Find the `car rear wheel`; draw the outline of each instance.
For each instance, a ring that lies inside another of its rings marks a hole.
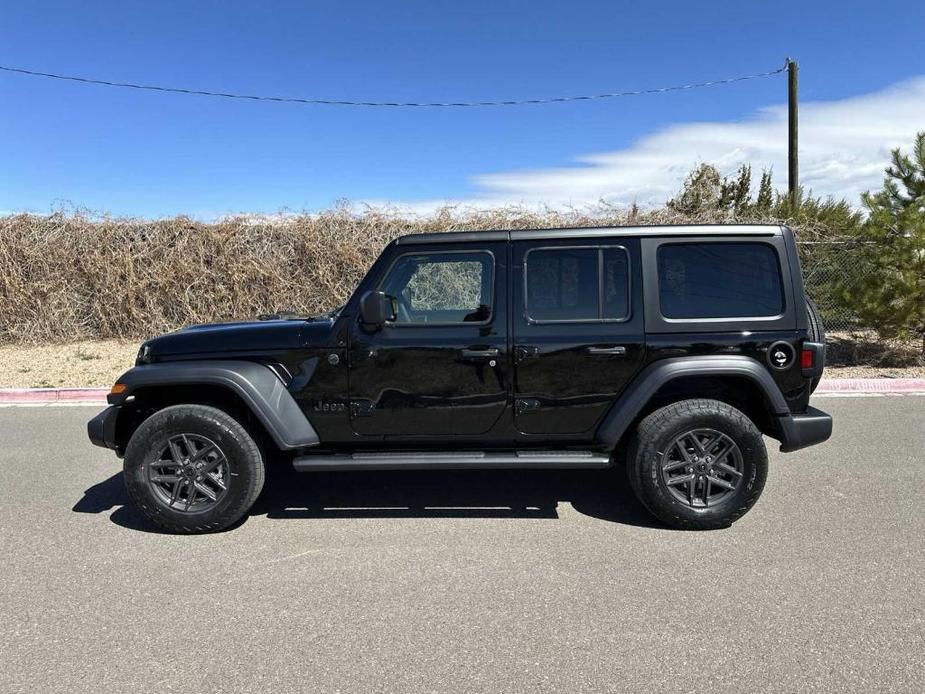
[[[142,512],[158,526],[175,533],[202,533],[225,529],[236,522],[250,509],[263,487],[265,473],[263,458],[254,440],[237,420],[217,408],[200,405],[176,405],[156,412],[139,426],[128,443],[124,463],[124,477],[129,494]]]
[[[767,477],[767,454],[760,430],[743,413],[726,403],[714,400],[697,399],[681,401],[658,409],[641,422],[629,451],[628,472],[631,485],[642,503],[657,517],[670,526],[685,529],[713,529],[727,527],[747,512],[759,498]]]

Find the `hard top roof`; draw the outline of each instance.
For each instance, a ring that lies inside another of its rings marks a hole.
[[[782,234],[782,227],[778,225],[764,224],[697,224],[693,225],[667,225],[555,228],[516,230],[454,231],[413,234],[402,236],[396,239],[394,243],[402,245],[432,243],[444,243],[474,241],[494,241],[548,239],[589,238],[617,236],[777,236]]]

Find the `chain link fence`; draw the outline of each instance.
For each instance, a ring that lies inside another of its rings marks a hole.
[[[818,307],[827,332],[856,332],[870,329],[851,308],[845,297],[850,293],[853,285],[857,285],[868,278],[868,273],[872,272],[868,264],[864,262],[865,244],[850,242],[798,242],[806,292]]]

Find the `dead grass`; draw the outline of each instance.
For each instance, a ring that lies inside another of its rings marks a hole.
[[[862,378],[925,378],[925,366],[892,367],[859,366],[853,365],[847,366],[843,365],[827,366],[824,375],[825,379]]]
[[[828,364],[842,366],[862,365],[881,370],[900,369],[904,370],[917,369],[925,373],[925,354],[921,349],[921,343],[916,340],[906,341],[881,339],[873,331],[861,331],[856,333],[832,332],[827,333],[826,359]]]
[[[0,386],[110,385],[119,372],[131,364],[139,340],[190,324],[245,318],[287,309],[310,314],[344,303],[383,247],[402,234],[440,231],[690,223],[747,222],[790,223],[803,240],[831,235],[819,221],[735,217],[728,211],[687,214],[668,207],[646,211],[601,206],[567,211],[537,211],[515,207],[481,210],[447,207],[427,216],[408,216],[386,208],[367,208],[358,213],[346,206],[316,214],[295,214],[272,217],[238,217],[207,224],[182,217],[160,220],[102,217],[79,213],[42,216],[24,214],[0,217],[0,346]],[[871,334],[832,334],[829,351],[829,364],[861,364],[879,369],[925,368],[925,361],[919,345],[880,342]],[[16,350],[13,345],[38,346]]]
[[[486,211],[446,208],[427,216],[404,216],[388,209],[367,209],[357,214],[345,206],[317,214],[299,214],[268,218],[239,217],[208,224],[181,217],[155,221],[129,218],[94,217],[82,214],[20,215],[0,217],[0,343],[36,344],[91,339],[141,339],[189,324],[251,317],[283,309],[313,313],[343,304],[382,248],[396,236],[417,232],[459,230],[506,229],[732,221],[728,213],[685,214],[666,208],[644,212],[601,206],[585,210],[537,212],[514,207]]]

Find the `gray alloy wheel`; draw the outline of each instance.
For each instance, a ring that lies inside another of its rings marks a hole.
[[[191,433],[183,433],[169,438],[158,459],[145,463],[145,478],[153,497],[170,509],[188,513],[198,513],[219,502],[227,493],[230,480],[230,468],[226,457],[218,445],[206,437]]]
[[[213,532],[230,527],[248,512],[263,487],[265,475],[263,454],[249,431],[231,415],[214,407],[196,404],[172,405],[156,412],[143,421],[129,439],[124,458],[124,477],[129,494],[139,509],[152,521],[165,530],[178,533],[194,533]]]
[[[632,488],[645,507],[669,526],[684,529],[714,529],[727,527],[747,512],[759,498],[767,478],[768,460],[762,433],[744,413],[726,402],[708,399],[689,399],[665,405],[646,416],[639,424],[627,452],[627,474]]]
[[[693,508],[707,508],[721,502],[736,492],[743,477],[743,458],[739,447],[729,436],[712,429],[695,429],[677,436],[661,456],[660,467],[662,478],[670,493],[677,499]]]

